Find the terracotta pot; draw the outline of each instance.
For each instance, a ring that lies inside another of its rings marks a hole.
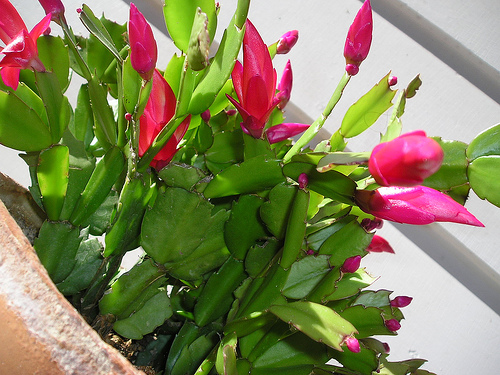
[[[138,370],[116,350],[101,340],[100,336],[91,328],[57,289],[50,279],[30,243],[5,206],[0,200],[0,370],[0,374],[45,374],[49,375],[66,374],[145,374]],[[0,185],[5,187],[3,178]]]

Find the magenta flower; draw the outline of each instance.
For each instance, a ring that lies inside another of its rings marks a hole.
[[[444,157],[444,153],[440,145],[434,140],[427,137],[425,131],[416,131],[404,134],[390,141],[379,144],[373,150],[368,164],[370,172],[378,184],[385,186],[397,185],[398,186],[412,186],[422,184],[425,179],[437,171],[440,167]]]
[[[175,113],[176,99],[174,92],[159,71],[155,69],[153,75],[153,81],[151,93],[145,108],[144,112],[140,118],[139,151],[139,156],[142,157],[155,138],[167,123],[171,120]],[[186,132],[189,126],[191,116],[189,115],[176,130],[170,139],[167,143],[154,158],[150,164],[154,168],[159,170],[166,166],[172,159],[178,149],[178,145]]]
[[[445,194],[431,188],[423,186],[416,186],[414,187],[381,187],[374,191],[362,190],[356,192],[355,199],[359,207],[364,211],[382,219],[402,223],[418,225],[428,224],[434,222],[452,222],[466,224],[476,226],[485,226],[461,205]]]
[[[130,5],[130,14],[128,28],[131,62],[132,66],[140,75],[143,79],[149,81],[153,75],[157,60],[157,46],[151,27],[147,22],[145,18],[132,2]]]
[[[406,296],[399,296],[390,301],[390,305],[394,307],[400,308],[405,307],[409,305],[413,299],[412,297]]]
[[[371,44],[373,27],[372,12],[370,0],[366,0],[358,12],[354,20],[349,29],[346,40],[344,50],[344,56],[346,59],[346,71],[351,75],[355,75],[358,73],[361,62],[365,60],[369,52]]]
[[[278,42],[276,52],[278,54],[287,54],[293,47],[296,44],[298,40],[298,30],[292,30],[282,35]]]
[[[65,8],[61,1],[62,0],[39,0],[39,2],[45,11],[46,15],[51,14],[51,19],[56,22],[60,22],[59,21],[60,18],[64,17]]]
[[[351,257],[346,259],[343,264],[341,268],[341,271],[345,273],[353,273],[357,271],[359,269],[361,260],[361,255],[356,255],[358,256]]]
[[[273,110],[288,94],[284,93],[279,97],[275,95],[277,78],[268,49],[261,37],[251,22],[247,19],[245,33],[243,41],[243,64],[236,62],[232,73],[233,84],[239,102],[227,94],[228,98],[238,111],[243,119],[241,126],[243,131],[255,138],[262,138],[265,126]],[[266,134],[270,143],[275,143],[298,134],[307,129],[308,125],[300,124],[280,124],[267,129]],[[282,87],[283,91],[291,89],[291,67],[287,64],[289,71],[285,68]]]
[[[51,16],[47,14],[29,33],[24,22],[16,10],[8,0],[0,0],[0,38],[6,45],[0,52],[5,55],[0,61],[0,74],[4,84],[16,90],[19,83],[19,73],[21,69],[31,69],[39,71],[45,71],[45,67],[38,57],[38,51],[36,42],[39,36],[47,30],[50,24]]]
[[[390,331],[395,332],[401,328],[401,325],[399,321],[395,319],[390,319],[385,321],[385,325]]]
[[[367,248],[366,251],[370,253],[380,253],[385,252],[394,254],[395,253],[391,246],[390,245],[387,240],[386,240],[382,237],[378,235],[374,235],[371,242]]]
[[[350,337],[349,335],[344,341],[344,342],[349,350],[354,353],[359,353],[361,350],[359,342],[355,337]]]

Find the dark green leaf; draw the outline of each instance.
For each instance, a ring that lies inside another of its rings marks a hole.
[[[169,186],[182,188],[186,190],[192,190],[197,183],[205,177],[204,171],[190,165],[179,163],[171,162],[164,168],[159,172],[159,177]]]
[[[60,37],[55,37],[47,35],[43,35],[37,39],[37,45],[39,56],[45,67],[48,71],[52,71],[57,77],[59,81],[59,85],[64,93],[69,84],[69,59],[68,50],[63,41]]]
[[[267,201],[261,206],[260,213],[261,218],[271,233],[279,239],[284,239],[286,228],[295,195],[297,190],[293,185],[289,185],[284,183],[280,183],[271,189]]]
[[[272,260],[278,251],[281,244],[277,239],[273,238],[269,238],[262,246],[258,244],[250,248],[245,258],[245,269],[248,274],[252,277],[256,277],[262,272],[270,265]]]
[[[329,256],[307,256],[292,265],[290,273],[283,290],[283,293],[286,297],[296,299],[301,299],[307,296],[312,290],[323,278],[326,273],[330,271],[330,265],[328,261]]]
[[[339,314],[345,319],[346,319],[354,325],[359,333],[355,336],[358,338],[363,338],[375,335],[394,335],[394,333],[385,326],[384,321],[383,313],[381,309],[374,307],[370,307],[366,308],[360,305],[349,307]]]

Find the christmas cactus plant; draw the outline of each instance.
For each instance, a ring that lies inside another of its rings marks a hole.
[[[296,30],[285,33],[278,41],[267,46],[247,16],[250,0],[238,0],[235,12],[214,54],[209,53],[216,29],[219,5],[212,0],[166,0],[163,9],[168,32],[179,51],[166,66],[157,66],[158,47],[152,29],[137,7],[130,3],[130,19],[124,26],[96,16],[86,4],[77,11],[90,36],[75,35],[66,21],[64,5],[58,0],[40,2],[47,14],[30,32],[9,0],[0,0],[0,37],[5,45],[0,51],[0,144],[21,151],[31,174],[31,194],[47,217],[33,246],[56,286],[104,337],[111,331],[123,338],[145,342],[134,358],[135,364],[166,374],[429,374],[420,368],[424,360],[391,362],[382,335],[396,335],[411,297],[391,295],[390,291],[369,289],[375,279],[361,266],[363,257],[394,251],[387,241],[375,233],[385,220],[417,225],[443,221],[479,226],[483,224],[463,207],[471,187],[479,196],[500,207],[500,198],[493,173],[500,165],[500,125],[488,129],[468,145],[426,137],[424,130],[401,134],[401,120],[407,100],[415,95],[421,83],[418,76],[398,93],[393,87],[397,78],[387,75],[349,108],[338,131],[312,148],[311,143],[369,54],[373,26],[370,0],[365,1],[348,31],[344,51],[346,67],[325,109],[312,124],[286,123],[283,115],[292,90],[292,65],[289,60],[279,78],[272,59],[291,50],[299,37]],[[346,152],[346,140],[360,135],[389,109],[387,129],[372,152]],[[145,251],[140,261],[125,272],[119,272],[124,254],[140,247]],[[72,75],[84,78],[72,106],[65,95]],[[50,36],[49,22],[58,23],[62,36]]]

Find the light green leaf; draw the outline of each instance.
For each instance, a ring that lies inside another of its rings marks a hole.
[[[392,106],[392,100],[395,95],[396,91],[392,90],[388,83],[389,73],[366,94],[350,107],[343,119],[341,127],[341,133],[344,137],[349,138],[359,135],[371,126],[386,110]]]
[[[488,156],[482,156],[475,159],[469,166],[467,172],[471,187],[481,199],[485,199],[500,208],[500,178],[498,178],[500,169],[500,155],[490,155]]]
[[[326,306],[320,304],[304,301],[299,301],[282,305],[271,306],[270,311],[285,322],[291,324],[314,340],[319,341],[337,350],[342,351],[341,344],[346,336],[351,336],[357,332],[355,327],[351,323],[340,316],[333,310]]]
[[[308,295],[317,284],[322,280],[324,276],[330,269],[330,265],[328,261],[329,257],[327,256],[307,256],[302,259],[294,263],[293,262],[289,276],[283,289],[283,293],[286,297],[296,299],[301,299]]]
[[[478,135],[470,144],[467,149],[467,155],[468,159],[472,161],[481,156],[496,155],[500,155],[500,123],[487,129]]]

